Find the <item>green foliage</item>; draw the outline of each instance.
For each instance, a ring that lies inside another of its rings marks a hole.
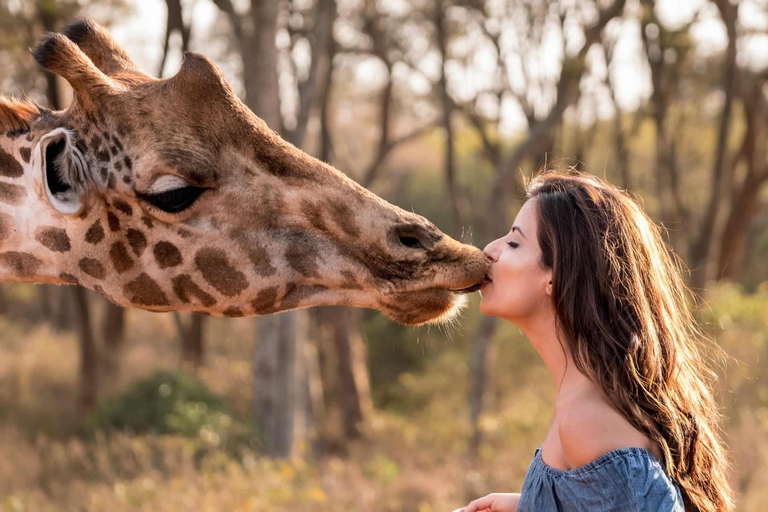
[[[92,433],[98,430],[126,430],[137,433],[147,433],[173,434],[191,437],[199,436],[205,441],[217,445],[226,437],[241,430],[228,414],[223,400],[209,389],[207,385],[186,372],[161,370],[139,381],[123,394],[103,401],[87,423],[87,430]]]

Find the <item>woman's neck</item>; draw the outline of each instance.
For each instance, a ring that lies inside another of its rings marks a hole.
[[[518,325],[540,355],[552,378],[558,393],[558,398],[563,394],[568,394],[573,390],[592,385],[591,381],[577,369],[566,344],[559,339],[556,327],[556,319],[553,311],[548,310],[534,317],[523,325]]]

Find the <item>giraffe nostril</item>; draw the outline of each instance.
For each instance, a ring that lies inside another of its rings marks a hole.
[[[432,234],[422,226],[417,224],[401,224],[394,227],[390,235],[390,239],[402,247],[415,250],[423,250],[432,249],[441,237]]]
[[[423,249],[425,248],[421,241],[418,238],[406,236],[400,236],[400,243],[404,246],[413,249]]]

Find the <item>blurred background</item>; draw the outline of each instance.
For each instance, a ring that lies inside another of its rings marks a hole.
[[[174,75],[186,50],[202,53],[216,61],[245,102],[286,139],[335,166],[391,202],[424,215],[453,237],[482,247],[505,232],[520,206],[524,180],[541,166],[581,169],[628,189],[666,230],[667,240],[686,265],[686,278],[699,297],[693,306],[704,331],[728,356],[713,358],[739,511],[766,510],[768,471],[768,189],[768,0],[219,0],[0,0],[0,91],[61,109],[71,100],[66,84],[37,67],[28,51],[43,31],[60,29],[78,15],[86,15],[108,27],[144,71],[164,78]],[[193,510],[292,511],[361,510],[426,512],[452,510],[485,493],[519,491],[527,467],[551,420],[554,388],[537,354],[514,326],[479,316],[475,295],[463,315],[450,325],[404,329],[372,311],[320,308],[261,319],[224,319],[123,310],[80,288],[1,284],[0,297],[0,507],[10,511]]]

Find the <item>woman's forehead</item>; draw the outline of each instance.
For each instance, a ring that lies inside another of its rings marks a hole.
[[[536,199],[532,198],[525,202],[519,211],[514,221],[514,225],[520,228],[524,232],[526,236],[532,236],[536,231],[537,222],[536,203],[535,205]]]

